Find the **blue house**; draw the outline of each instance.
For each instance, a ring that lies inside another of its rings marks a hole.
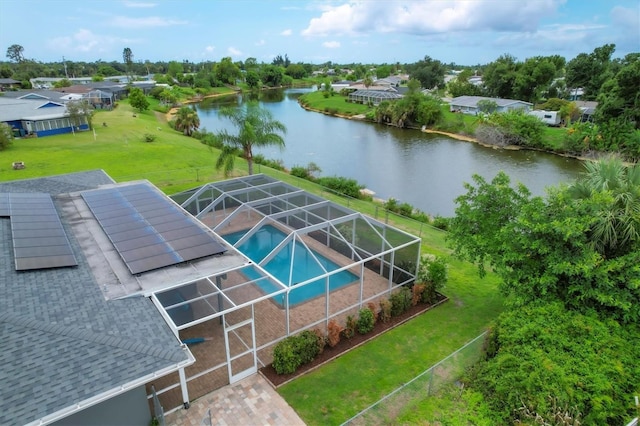
[[[0,97],[0,121],[8,124],[13,130],[15,137],[35,136],[40,137],[86,130],[90,129],[86,117],[81,117],[81,123],[72,123],[66,106],[64,102],[41,98],[30,99],[26,98],[21,99]]]

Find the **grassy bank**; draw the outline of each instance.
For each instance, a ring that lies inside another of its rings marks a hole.
[[[479,334],[501,310],[502,300],[497,291],[498,279],[492,274],[482,280],[478,279],[474,268],[469,264],[450,259],[450,280],[444,291],[450,301],[315,371],[279,389],[281,393],[308,424],[339,424],[427,368]],[[126,102],[120,102],[115,111],[97,111],[94,121],[96,131],[40,138],[16,140],[10,149],[0,153],[0,180],[4,181],[68,173],[82,170],[103,169],[118,182],[146,178],[168,194],[224,178],[213,168],[219,152],[174,131],[154,112],[135,113]],[[263,166],[257,166],[257,172],[267,174],[384,221],[421,237],[423,252],[447,256],[448,252],[443,232],[417,222],[394,216],[388,218],[377,203],[352,200],[332,194],[315,184]],[[246,175],[246,163],[237,160],[233,176]],[[12,170],[11,163],[15,161],[23,161],[27,167],[22,170]],[[155,136],[154,142],[144,142],[147,133]],[[425,406],[436,400],[428,400],[419,405]]]

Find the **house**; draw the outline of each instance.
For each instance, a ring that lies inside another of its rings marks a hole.
[[[599,102],[594,101],[574,101],[575,105],[580,109],[581,113],[580,121],[585,122],[594,122],[594,115]]]
[[[21,83],[22,82],[13,79],[7,78],[0,78],[0,91],[4,92],[10,90],[12,90],[19,87]]]
[[[68,133],[78,130],[86,130],[89,128],[88,123],[85,117],[81,118],[82,122],[79,125],[71,122],[64,101],[55,101],[36,96],[34,97],[28,96],[24,99],[5,97],[0,97],[0,121],[9,125],[13,130],[15,137],[33,136],[42,137],[57,134]]]
[[[151,418],[145,384],[167,374],[183,369],[194,362],[193,356],[167,325],[150,299],[140,296],[117,299],[104,293],[111,283],[117,282],[117,273],[110,265],[107,252],[101,250],[101,238],[83,216],[91,216],[82,203],[82,193],[115,184],[103,171],[93,171],[73,174],[0,183],[0,342],[0,425],[75,424],[119,424],[148,425]],[[121,281],[119,285],[132,285],[135,280]]]
[[[372,88],[368,89],[358,89],[348,94],[348,98],[349,102],[377,105],[384,101],[390,101],[400,99],[403,97],[397,90],[386,88],[381,89]]]
[[[257,372],[258,365],[271,363],[274,345],[287,336],[313,327],[325,332],[330,319],[344,320],[368,304],[415,280],[415,266],[420,258],[420,239],[351,210],[264,175],[253,175],[205,185],[168,197],[146,180],[117,183],[101,170],[33,179],[15,180],[0,184],[0,424],[56,425],[79,424],[106,425],[148,425],[152,414],[162,421],[163,412],[189,408],[191,400]],[[264,259],[257,260],[242,247],[260,248]],[[305,267],[294,267],[294,261],[305,261]]]
[[[450,103],[450,112],[459,112],[467,114],[477,115],[480,111],[478,107],[478,103],[484,100],[494,102],[497,106],[496,112],[505,112],[518,109],[527,112],[531,110],[534,104],[528,102],[517,100],[476,96],[458,96],[460,97],[453,98]]]
[[[541,120],[544,123],[550,126],[559,126],[562,121],[561,115],[560,115],[559,111],[534,110],[529,112],[529,114],[534,116]]]

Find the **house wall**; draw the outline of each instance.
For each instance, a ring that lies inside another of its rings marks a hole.
[[[151,420],[151,416],[144,386],[142,386],[125,393],[117,396],[97,405],[92,406],[75,414],[53,423],[51,425],[60,426],[82,425],[85,426],[111,426],[113,425],[148,426]]]

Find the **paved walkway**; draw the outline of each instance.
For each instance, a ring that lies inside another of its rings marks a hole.
[[[217,390],[194,401],[188,410],[181,409],[166,416],[166,426],[200,426],[219,425],[223,426],[240,425],[244,426],[263,425],[286,426],[305,425],[297,414],[275,390],[261,374],[254,374],[236,383]]]

